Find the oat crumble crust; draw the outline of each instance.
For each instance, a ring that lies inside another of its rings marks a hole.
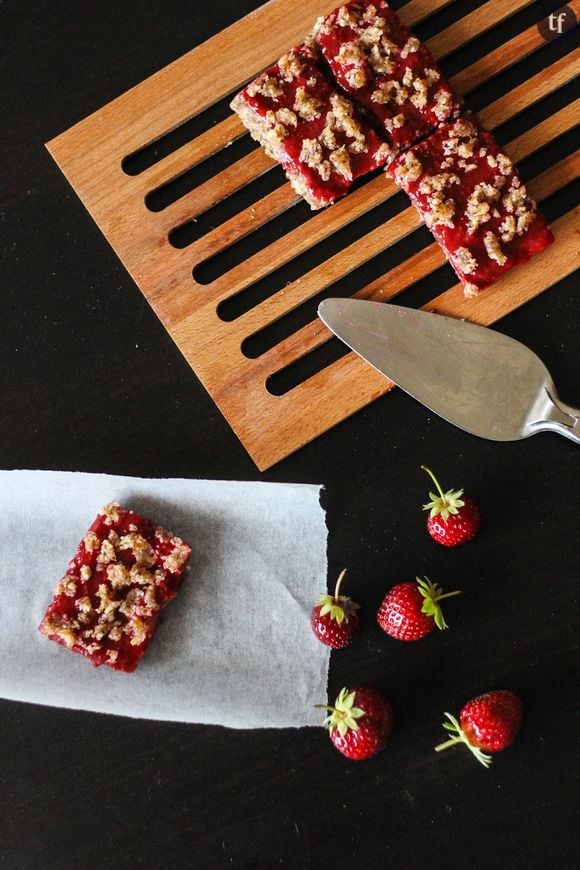
[[[458,114],[462,101],[445,80],[430,53],[401,21],[384,0],[351,0],[328,15],[317,20],[312,33],[312,38],[335,79],[345,92],[364,107],[380,129],[384,130],[388,141],[398,150],[407,147],[436,128],[438,124]]]
[[[161,609],[176,595],[181,583],[191,551],[190,547],[178,537],[113,502],[102,508],[87,534],[80,544],[64,576],[60,581],[39,628],[47,637],[89,658],[95,666],[105,664],[117,670],[133,671],[145,652],[154,633]]]
[[[474,116],[465,115],[456,120],[442,124],[438,130],[393,161],[387,171],[407,193],[441,246],[464,286],[466,295],[471,296],[490,284],[511,267],[524,262],[554,241],[547,224],[523,185],[511,160],[500,149],[492,134],[482,129]]]
[[[392,155],[390,147],[380,139],[370,124],[360,116],[349,99],[337,91],[331,81],[318,67],[316,53],[305,45],[293,49],[236,96],[231,105],[251,134],[265,149],[272,158],[281,163],[293,187],[315,209],[329,204],[347,192],[352,182],[358,177],[385,164]]]

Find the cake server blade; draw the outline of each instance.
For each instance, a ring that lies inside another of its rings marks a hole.
[[[327,299],[320,304],[318,314],[327,327],[366,361],[410,395],[447,421],[472,434],[495,441],[510,441],[522,439],[541,431],[554,431],[580,444],[580,411],[566,405],[558,398],[550,375],[543,363],[531,350],[519,342],[494,330],[440,315],[390,304],[351,299]]]

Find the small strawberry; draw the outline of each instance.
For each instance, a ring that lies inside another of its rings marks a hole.
[[[336,584],[334,595],[323,594],[317,601],[311,612],[311,625],[315,635],[324,644],[335,649],[343,648],[350,644],[359,631],[361,626],[360,614],[358,614],[359,606],[348,597],[339,595],[341,584],[346,574],[346,569],[341,572]]]
[[[441,629],[447,628],[439,603],[443,599],[460,594],[459,590],[444,594],[442,589],[427,578],[421,579],[417,577],[417,583],[408,582],[399,584],[392,588],[383,600],[377,614],[378,625],[388,634],[399,640],[414,641],[422,638],[431,632],[435,626]]]
[[[387,745],[393,726],[393,714],[391,702],[376,690],[368,688],[357,688],[350,691],[343,687],[336,700],[334,706],[316,705],[327,710],[329,714],[323,724],[329,731],[330,738],[337,750],[351,760],[363,760],[376,754]]]
[[[444,713],[450,721],[443,723],[443,727],[455,736],[434,748],[438,752],[456,744],[464,743],[485,767],[489,767],[492,761],[491,755],[485,754],[500,752],[512,743],[520,729],[522,714],[522,704],[520,698],[512,692],[504,690],[496,690],[478,697],[468,702],[460,712],[460,722],[449,713]]]
[[[470,540],[476,535],[481,523],[480,511],[476,503],[468,497],[462,498],[463,490],[450,490],[444,493],[435,476],[426,466],[420,467],[429,474],[437,489],[438,495],[430,491],[429,496],[431,501],[422,508],[430,511],[427,523],[428,532],[436,542],[444,546],[453,547]]]

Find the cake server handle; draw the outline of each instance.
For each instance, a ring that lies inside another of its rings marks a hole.
[[[549,431],[562,435],[575,443],[580,445],[580,410],[564,403],[558,396],[554,388],[546,388],[545,393],[546,402],[542,413],[543,418],[532,425],[534,432]]]

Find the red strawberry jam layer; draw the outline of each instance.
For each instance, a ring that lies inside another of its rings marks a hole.
[[[38,630],[49,638],[90,659],[94,666],[107,665],[113,669],[128,672],[134,671],[144,654],[155,631],[161,609],[178,593],[192,548],[179,538],[129,510],[125,510],[114,502],[102,509],[79,546],[56,590]]]
[[[453,92],[430,53],[401,21],[384,0],[354,0],[337,9],[328,16],[319,18],[314,29],[314,39],[338,84],[358,104],[364,107],[397,150],[404,149],[436,128],[439,123],[457,115],[462,103],[461,98]]]
[[[255,139],[260,142],[271,157],[281,163],[292,186],[315,209],[328,205],[347,193],[355,179],[385,164],[391,153],[390,147],[380,140],[373,128],[358,114],[351,102],[334,88],[317,66],[314,54],[305,46],[292,50],[238,94],[231,105]]]
[[[441,246],[465,288],[466,295],[471,295],[490,284],[511,268],[528,260],[551,244],[554,240],[546,221],[527,192],[512,162],[499,148],[494,136],[481,128],[474,116],[464,116],[453,122],[443,124],[437,131],[394,160],[388,170],[395,180],[407,193]]]

